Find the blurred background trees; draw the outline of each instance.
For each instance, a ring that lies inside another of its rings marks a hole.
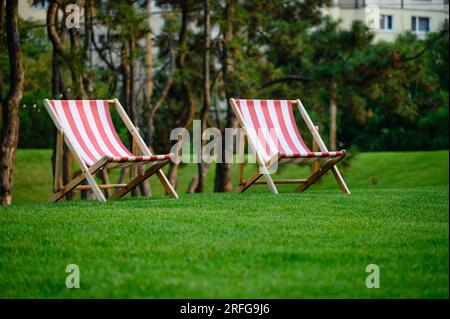
[[[203,128],[216,127],[223,132],[225,127],[235,127],[234,118],[227,101],[230,97],[253,98],[301,98],[317,123],[327,143],[334,149],[355,147],[364,151],[448,149],[448,23],[441,25],[441,32],[428,34],[425,40],[420,40],[412,33],[401,34],[395,42],[374,42],[372,32],[361,22],[355,22],[349,30],[339,29],[339,22],[323,17],[321,7],[330,5],[331,1],[226,0],[216,1],[192,0],[126,0],[120,1],[81,0],[77,1],[34,1],[45,4],[48,11],[46,24],[20,20],[20,35],[26,79],[23,98],[19,111],[21,125],[19,147],[36,148],[52,148],[54,141],[54,128],[42,105],[43,98],[119,98],[151,147],[158,153],[168,152],[171,147],[169,136],[174,127],[191,128],[194,119],[204,119]],[[231,166],[225,163],[211,170],[200,164],[197,191],[202,192],[206,186],[218,192],[231,191]],[[67,16],[66,5],[76,3],[81,8],[82,22],[79,29],[68,29],[64,22]],[[1,27],[2,43],[0,55],[3,92],[9,89],[7,42]],[[171,164],[168,177],[176,185],[178,164]],[[215,174],[215,185],[203,185],[206,174]],[[152,23],[157,16],[162,18],[161,30],[153,30]],[[149,195],[151,190],[141,190],[143,195]],[[127,138],[125,130],[120,133]]]

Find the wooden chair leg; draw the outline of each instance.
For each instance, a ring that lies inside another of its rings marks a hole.
[[[238,190],[239,193],[243,193],[244,192],[262,176],[264,175],[258,171],[249,177],[245,182]]]
[[[244,183],[244,173],[245,165],[246,164],[242,163],[237,164],[239,165],[239,172],[238,176],[239,186],[242,186]]]
[[[261,170],[264,176],[270,190],[272,194],[278,194],[278,190],[277,189],[270,173],[270,171],[273,167],[274,165],[278,165],[279,163],[280,158],[281,158],[279,154],[276,154],[267,162],[265,166],[261,166],[260,170]]]
[[[313,174],[317,172],[319,168],[319,160],[315,160],[311,165],[311,174]],[[312,144],[312,152],[318,152],[318,146],[317,142],[313,137]],[[318,133],[319,132],[319,128],[320,127],[316,126],[315,127]]]
[[[304,191],[317,181],[320,178],[324,175],[341,160],[342,160],[343,157],[339,157],[329,161],[324,165],[315,173],[308,178],[306,182],[299,186],[296,190],[302,192]]]
[[[163,171],[160,168],[160,170],[156,172],[157,176],[168,194],[170,194],[173,198],[178,199],[179,199],[179,197],[176,191],[172,185],[167,178]]]
[[[264,176],[271,192],[271,193],[276,194],[278,194],[278,191],[272,178],[270,174],[264,174]]]
[[[51,202],[56,202],[60,200],[71,191],[76,187],[82,183],[86,178],[83,173],[81,174],[66,185],[64,186],[62,190],[57,192],[50,197],[48,201]]]
[[[279,163],[280,156],[277,154],[272,158],[265,164],[260,164],[260,167],[258,172],[250,176],[245,183],[242,181],[240,181],[241,186],[238,191],[240,193],[244,192],[246,190],[253,184],[262,176],[264,176],[267,184],[269,187],[270,191],[274,194],[278,194],[278,191],[273,180],[269,171],[272,166]],[[240,175],[240,180],[241,178],[241,173]]]
[[[117,192],[112,196],[111,197],[112,201],[120,198],[124,196],[135,188],[141,183],[150,177],[154,174],[159,172],[161,169],[163,167],[169,163],[168,159],[167,161],[160,162],[155,164],[145,171],[144,174],[139,176],[128,183],[126,187],[122,189]]]
[[[54,191],[55,193],[61,191],[63,188],[63,183],[62,178],[63,174],[62,165],[63,160],[64,138],[64,134],[62,130],[57,130],[56,141],[55,163],[54,174]]]
[[[70,192],[80,185],[84,180],[88,180],[88,182],[97,198],[102,201],[106,201],[102,193],[93,176],[96,173],[104,167],[107,163],[107,158],[103,158],[89,168],[86,172],[82,173],[77,177],[63,187],[63,189],[59,191],[54,194],[49,198],[49,202],[56,202],[60,200]],[[99,192],[101,196],[96,196]]]
[[[244,184],[244,180],[245,160],[245,137],[241,136],[240,139],[239,144],[240,150],[240,154],[238,154],[238,163],[239,161],[238,168],[239,169],[238,176],[239,186],[241,186]]]
[[[271,192],[274,194],[278,194],[278,191],[272,178],[270,174],[263,174],[259,172],[257,172],[250,176],[245,182],[238,190],[239,194],[244,192],[252,185],[256,182],[263,176],[264,176]]]
[[[96,181],[94,175],[88,171],[83,173],[97,200],[101,202],[105,202],[107,201],[104,195]]]
[[[101,171],[102,179],[104,184],[111,184],[110,181],[109,175],[107,170],[106,168]],[[111,189],[106,189],[104,190],[105,192],[106,198],[110,198],[112,196],[112,192]]]
[[[349,189],[346,184],[346,183],[339,170],[336,166],[333,166],[332,169],[331,169],[341,190],[344,194],[351,195],[351,193]]]

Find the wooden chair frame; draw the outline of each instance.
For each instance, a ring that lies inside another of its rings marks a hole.
[[[244,131],[244,135],[250,146],[255,152],[257,164],[260,168],[258,172],[254,173],[248,178],[244,180],[244,169],[245,163],[239,163],[239,193],[245,192],[251,185],[267,184],[272,193],[279,194],[275,184],[300,184],[295,190],[303,192],[316,182],[330,170],[331,170],[341,190],[345,194],[350,195],[351,193],[344,180],[336,164],[342,160],[345,156],[345,150],[343,155],[329,159],[324,158],[325,163],[320,167],[317,160],[313,162],[313,173],[308,179],[299,179],[273,180],[269,171],[273,164],[281,158],[280,155],[276,155],[271,159],[265,163],[258,153],[255,151],[256,149],[251,140],[247,138],[248,135],[244,120],[240,112],[236,103],[236,99],[231,98],[230,103],[240,126]],[[311,133],[313,138],[313,144],[317,146],[321,152],[329,152],[318,131],[318,127],[314,125],[310,117],[300,99],[291,100],[292,104],[297,106],[300,113]],[[245,147],[245,140],[241,139],[240,144],[242,153]],[[258,181],[263,176],[265,177],[265,181]]]
[[[104,157],[89,167],[75,150],[69,139],[65,136],[63,128],[48,99],[43,101],[46,108],[57,128],[56,154],[55,163],[54,193],[49,199],[50,202],[56,202],[61,200],[70,192],[74,190],[92,190],[97,200],[101,202],[106,202],[106,198],[102,191],[103,190],[108,192],[113,189],[120,189],[109,198],[113,200],[118,199],[124,196],[135,188],[141,183],[153,175],[156,174],[168,194],[177,199],[179,198],[177,193],[161,169],[171,161],[169,160],[158,160],[142,162],[129,162],[132,169],[132,180],[127,184],[97,184],[95,178],[95,174],[100,172],[105,173],[109,162],[108,157]],[[153,155],[143,140],[138,131],[128,116],[123,107],[117,99],[107,101],[109,105],[114,105],[117,112],[132,136],[133,142],[133,154],[136,155],[135,150],[139,151],[145,156],[151,156]],[[66,185],[62,184],[62,159],[64,142],[79,166],[81,170],[81,174],[75,178]],[[146,163],[152,163],[153,165],[141,174],[138,174],[135,168]],[[79,185],[87,180],[88,185]]]

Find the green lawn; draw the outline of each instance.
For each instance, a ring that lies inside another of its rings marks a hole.
[[[397,153],[360,153],[345,172],[352,196],[342,196],[330,175],[305,193],[292,193],[293,185],[280,188],[283,193],[276,197],[269,193],[266,186],[260,186],[245,194],[219,194],[185,195],[185,190],[196,169],[195,165],[185,166],[180,171],[179,191],[182,198],[178,201],[161,197],[162,189],[152,182],[156,196],[150,199],[125,200],[103,204],[77,201],[59,204],[45,204],[51,188],[50,151],[19,151],[16,173],[15,205],[0,209],[0,298],[21,297],[83,298],[87,297],[198,298],[220,297],[273,298],[448,298],[449,270],[448,151]],[[81,289],[71,291],[65,287],[65,267],[72,263],[79,265],[81,272]],[[378,264],[381,270],[381,289],[367,289],[365,285],[367,264]],[[287,164],[281,169],[280,176],[301,177],[306,171]],[[211,182],[214,174],[211,170],[209,177]]]

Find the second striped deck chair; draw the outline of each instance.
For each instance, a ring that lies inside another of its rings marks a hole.
[[[245,181],[243,177],[244,164],[240,164],[239,174],[240,192],[244,191],[254,184],[267,183],[272,193],[278,193],[275,184],[299,184],[297,191],[304,191],[330,170],[332,171],[343,193],[351,194],[336,165],[340,161],[346,156],[345,151],[329,151],[320,136],[316,126],[314,125],[305,108],[300,100],[259,100],[231,99],[230,103],[240,125],[244,130],[250,147],[254,150],[260,170],[252,175]],[[292,162],[308,164],[319,161],[323,162],[322,166],[307,179],[273,180],[269,171],[270,167],[275,163],[281,163]],[[298,129],[294,116],[294,105],[296,105],[302,117],[312,134],[313,139],[319,148],[321,152],[312,152],[306,145]],[[257,181],[263,176],[265,177],[265,181]],[[244,147],[243,140],[240,147]]]
[[[99,201],[105,202],[106,198],[102,190],[120,189],[109,199],[117,199],[122,197],[155,173],[167,192],[177,199],[178,195],[164,174],[162,168],[169,163],[171,158],[171,154],[159,155],[153,155],[139,134],[137,129],[132,122],[117,99],[111,100],[74,100],[66,101],[45,99],[44,103],[46,108],[57,128],[57,140],[55,164],[55,171],[54,194],[48,201],[54,202],[60,200],[72,190],[92,190]],[[134,177],[128,184],[109,184],[100,185],[96,183],[95,174],[103,170],[118,167],[131,167]],[[66,185],[62,185],[62,158],[64,142],[81,169],[81,174]],[[129,151],[122,142],[113,124],[110,111],[111,106],[115,108],[133,138],[133,152]],[[143,174],[137,174],[137,165],[152,164]],[[79,185],[87,180],[88,185]]]

